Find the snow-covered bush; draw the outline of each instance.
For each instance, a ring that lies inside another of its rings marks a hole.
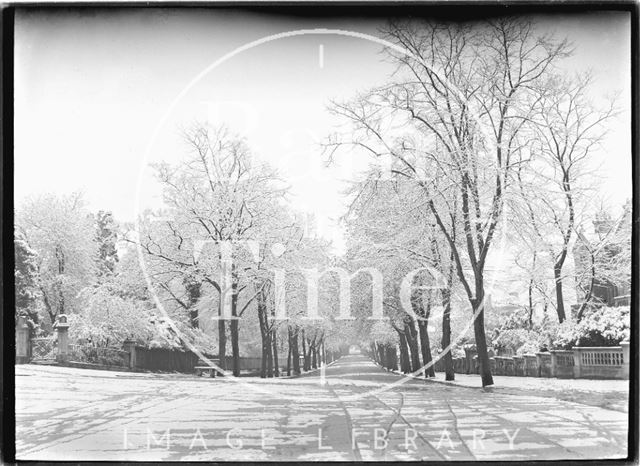
[[[532,353],[549,349],[569,349],[575,346],[617,346],[622,341],[629,338],[629,307],[600,307],[589,311],[579,323],[572,321],[566,321],[561,324],[554,321],[546,321],[535,326],[530,330],[523,328],[510,328],[502,330],[493,340],[494,346],[498,348],[512,348],[517,354]]]
[[[172,320],[172,325],[170,325],[164,316],[159,318],[155,318],[156,328],[158,332],[150,344],[150,348],[153,345],[166,348],[170,347],[177,350],[183,350],[188,351],[194,348],[202,352],[209,354],[213,354],[217,353],[217,349],[215,348],[213,338],[205,333],[200,329],[193,328],[187,323],[177,320]]]
[[[603,307],[595,309],[585,315],[580,323],[566,322],[561,325],[553,339],[553,346],[556,348],[569,349],[574,346],[617,346],[622,341],[629,338],[630,318],[630,311],[629,307],[624,306],[620,307]]]
[[[134,301],[124,299],[113,293],[106,287],[98,287],[96,288],[86,288],[81,292],[79,297],[82,304],[82,309],[79,313],[69,315],[70,328],[69,333],[72,342],[89,342],[97,346],[118,346],[127,338],[144,344],[153,337],[154,329],[150,322],[150,312]]]
[[[80,297],[84,307],[80,313],[68,315],[70,342],[99,347],[120,347],[125,339],[135,341],[138,345],[150,348],[162,348],[184,351],[194,347],[199,350],[210,354],[214,352],[211,338],[198,329],[194,329],[178,319],[168,319],[154,310],[147,309],[139,302],[121,297],[105,285],[95,288],[88,288],[83,291]]]
[[[493,340],[493,346],[496,348],[500,348],[511,349],[518,354],[533,353],[537,352],[544,348],[546,342],[543,334],[536,330],[531,330],[523,328],[514,328],[510,329],[504,330]]]
[[[545,319],[539,322],[534,322],[532,327],[529,324],[529,316],[526,309],[517,309],[506,318],[499,328],[494,329],[492,336],[492,344],[495,349],[509,349],[519,355],[534,353],[549,349],[551,339],[549,338],[550,326],[558,325]]]

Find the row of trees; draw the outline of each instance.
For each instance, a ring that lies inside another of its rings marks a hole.
[[[567,319],[565,291],[567,259],[578,229],[593,201],[594,150],[602,140],[616,109],[612,103],[602,106],[592,101],[589,75],[568,76],[559,69],[560,63],[572,53],[570,43],[536,31],[534,22],[519,19],[501,18],[480,24],[443,24],[425,21],[391,23],[384,32],[391,45],[385,49],[386,57],[397,65],[397,71],[387,84],[359,93],[353,100],[332,103],[331,111],[346,123],[347,131],[333,136],[325,146],[332,158],[348,149],[369,155],[383,168],[367,172],[365,181],[354,187],[352,253],[358,257],[363,253],[386,258],[381,265],[390,276],[409,263],[428,264],[446,276],[447,286],[437,294],[425,291],[414,303],[414,312],[425,317],[418,326],[421,344],[416,345],[415,321],[404,312],[389,322],[400,341],[401,361],[411,361],[411,368],[418,366],[418,346],[425,349],[423,364],[430,360],[428,339],[422,330],[429,323],[429,308],[436,299],[443,305],[441,349],[451,344],[450,316],[453,299],[466,298],[467,318],[472,320],[483,386],[492,384],[485,327],[488,269],[497,242],[506,241],[507,249],[518,258],[517,264],[529,274],[530,306],[533,310],[533,296],[552,271],[551,282],[556,293],[553,302],[559,324]],[[453,377],[450,354],[445,357],[448,379]],[[620,267],[630,270],[628,262]]]
[[[432,362],[434,347],[444,359],[447,380],[453,379],[452,352],[469,341],[476,345],[483,385],[492,385],[486,326],[494,326],[488,298],[494,280],[505,280],[490,269],[519,270],[517,287],[525,291],[528,326],[532,331],[534,308],[554,309],[558,325],[569,319],[565,306],[568,277],[572,288],[575,273],[567,266],[573,244],[582,237],[594,205],[594,153],[616,111],[612,104],[601,106],[591,98],[590,76],[567,77],[558,67],[572,52],[568,42],[538,33],[533,22],[503,18],[478,24],[444,24],[420,21],[391,22],[383,32],[390,44],[382,53],[398,67],[388,82],[328,108],[346,131],[331,136],[324,147],[331,157],[363,154],[374,163],[350,186],[350,209],[345,218],[348,250],[344,257],[332,256],[329,243],[309,232],[304,218],[288,206],[286,185],[271,167],[252,155],[247,142],[228,129],[197,124],[184,133],[185,155],[181,162],[153,166],[162,193],[163,209],[144,211],[133,225],[117,225],[110,213],[88,214],[80,196],[38,198],[25,203],[16,214],[16,279],[18,312],[29,314],[35,328],[46,315],[45,329],[61,312],[77,316],[79,335],[107,345],[132,337],[148,344],[178,346],[216,352],[224,365],[230,353],[232,373],[239,375],[241,354],[262,354],[262,377],[279,376],[282,355],[286,353],[287,372],[301,372],[345,351],[345,344],[359,342],[392,367],[398,362],[404,372],[413,372]],[[603,280],[629,280],[630,236],[617,226],[595,241],[585,241],[587,264],[578,280],[585,290],[578,320],[586,315],[595,285]],[[351,277],[350,294],[340,284],[340,273],[313,274],[338,268],[351,271],[370,270]],[[382,310],[377,309],[378,290],[374,270],[382,276]],[[319,287],[314,285],[314,276],[322,276]]]
[[[285,204],[283,183],[272,169],[252,156],[246,142],[225,128],[197,124],[185,134],[187,153],[181,164],[159,164],[153,168],[163,189],[163,209],[143,212],[136,225],[117,225],[110,213],[100,212],[94,215],[86,210],[81,195],[37,197],[26,202],[16,212],[16,281],[17,315],[27,315],[35,332],[49,332],[58,315],[70,314],[73,339],[90,340],[93,344],[110,346],[131,338],[147,345],[192,349],[218,355],[223,366],[240,375],[240,355],[262,354],[262,377],[278,376],[285,359],[288,374],[309,370],[344,351],[344,331],[332,319],[338,308],[336,283],[329,276],[311,297],[304,269],[324,269],[334,264],[326,240],[304,233],[310,228]],[[316,318],[307,315],[307,298],[316,300],[321,311]],[[232,362],[227,368],[228,353]]]
[[[235,136],[227,129],[198,124],[185,134],[188,151],[187,159],[177,165],[161,164],[155,167],[158,180],[163,188],[164,211],[145,213],[134,233],[127,238],[138,247],[146,267],[148,281],[159,299],[157,304],[171,311],[187,311],[192,328],[200,327],[204,319],[217,325],[217,346],[220,359],[224,364],[230,346],[233,373],[238,376],[241,350],[241,324],[257,316],[264,376],[278,375],[278,341],[286,342],[290,371],[299,372],[299,355],[304,357],[304,369],[315,367],[327,351],[337,351],[339,342],[330,336],[332,320],[306,319],[307,288],[303,268],[327,268],[332,262],[326,240],[305,234],[304,218],[289,210],[284,201],[286,190],[274,170],[253,157],[245,141]],[[321,288],[318,299],[326,317],[337,304],[329,286]]]

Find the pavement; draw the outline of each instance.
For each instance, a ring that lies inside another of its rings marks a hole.
[[[187,375],[115,372],[29,365],[16,365],[16,457],[21,460],[269,461],[376,460],[547,460],[624,458],[627,454],[628,413],[555,398],[480,389],[402,377],[379,367],[362,355],[349,355],[317,371],[293,378],[267,379],[199,378]]]
[[[529,395],[553,398],[621,411],[628,412],[629,406],[630,380],[592,379],[569,379],[534,377],[526,377],[493,375],[494,385],[491,390],[504,394]],[[471,374],[455,374],[455,381],[444,381],[444,373],[436,373],[436,377],[432,381],[461,386],[475,388],[481,387],[481,381],[479,375]]]

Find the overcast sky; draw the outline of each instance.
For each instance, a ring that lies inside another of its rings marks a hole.
[[[169,113],[150,151],[150,158],[144,156],[153,134],[172,102],[198,74],[226,54],[250,42],[277,33],[310,28],[335,28],[379,36],[380,21],[308,20],[217,10],[97,12],[89,10],[85,12],[25,13],[16,14],[15,63],[15,191],[17,204],[26,196],[44,192],[66,193],[83,189],[92,209],[112,210],[118,219],[129,222],[135,216],[137,192],[143,206],[153,204],[157,193],[150,178],[149,161],[175,160],[184,153],[178,129],[197,120],[215,120],[221,113],[229,125],[246,135],[253,148],[278,168],[292,186],[291,202],[296,208],[317,214],[321,232],[339,242],[340,234],[334,222],[343,211],[340,179],[349,178],[348,166],[324,168],[316,142],[331,132],[332,122],[324,109],[328,99],[345,97],[385,81],[392,69],[381,59],[379,43],[351,37],[313,34],[278,39],[241,52],[201,77]],[[568,71],[594,70],[596,95],[620,91],[623,113],[598,156],[603,163],[603,190],[612,203],[618,204],[631,197],[630,84],[630,19],[627,13],[598,14],[539,18],[539,29],[566,36],[575,44],[575,55],[564,64]]]

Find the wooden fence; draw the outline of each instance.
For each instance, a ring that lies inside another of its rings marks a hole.
[[[124,347],[130,354],[130,368],[157,371],[194,372],[194,367],[198,364],[199,357],[193,353],[168,349],[158,348],[147,348],[129,345]]]
[[[190,373],[195,372],[195,368],[199,363],[199,358],[195,353],[157,348],[150,349],[125,343],[125,350],[131,354],[130,361],[130,368],[135,369],[166,371],[173,371]],[[254,373],[259,371],[261,367],[261,357],[249,357],[241,356],[239,359],[240,371]],[[225,367],[229,371],[233,366],[233,360],[232,356],[225,356]],[[286,371],[286,359],[279,364],[281,373]],[[219,360],[219,356],[204,354],[205,357],[210,360]]]
[[[252,372],[259,372],[261,368],[262,361],[262,357],[240,356],[239,361],[240,371]],[[286,372],[286,365],[287,361],[286,357],[283,359],[279,359],[279,363],[280,373]],[[233,360],[232,356],[226,356],[225,358],[227,371],[232,369],[233,365]],[[217,359],[215,356],[212,358]]]

